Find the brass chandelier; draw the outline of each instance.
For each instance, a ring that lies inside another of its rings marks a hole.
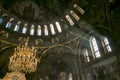
[[[9,70],[15,72],[17,71],[27,73],[35,72],[35,71],[37,68],[38,59],[36,57],[36,50],[33,46],[32,48],[28,47],[28,40],[27,38],[25,45],[20,46],[20,45],[16,47],[13,54],[10,58],[10,61],[8,67]]]

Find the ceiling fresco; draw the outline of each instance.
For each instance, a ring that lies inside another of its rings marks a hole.
[[[77,4],[75,4],[79,2],[76,0],[68,0],[70,1],[64,0],[46,0],[42,1],[36,0],[28,0],[22,1],[20,0],[16,1],[14,0],[9,3],[5,0],[6,1],[1,1],[1,10],[0,8],[1,14],[1,20],[5,22],[2,23],[1,21],[1,26],[2,28],[0,30],[1,40],[3,40],[9,43],[15,44],[17,43],[24,44],[25,41],[27,37],[30,37],[29,41],[29,45],[33,45],[37,47],[43,47],[48,46],[68,43],[82,36],[83,32],[84,31],[78,31],[76,27],[72,27],[75,26],[76,22],[78,22],[80,18],[80,14],[84,15],[84,10]],[[27,33],[23,34],[24,33],[21,33],[24,27],[27,27]],[[38,34],[37,30],[40,26],[41,36],[38,36]],[[20,27],[21,28],[17,31],[14,31],[15,27],[19,25]],[[34,26],[34,35],[30,35],[31,31],[30,31]],[[54,29],[51,29],[51,27],[54,28]],[[54,33],[52,33],[53,31],[54,30]],[[14,38],[15,37],[17,38]]]
[[[76,78],[77,73],[74,69],[78,69],[76,68],[80,66],[76,66],[76,57],[79,58],[79,54],[84,45],[88,47],[89,41],[84,37],[93,35],[92,33],[93,31],[96,36],[100,32],[110,35],[113,37],[113,42],[114,40],[116,44],[119,44],[120,40],[119,34],[120,30],[119,26],[120,26],[119,22],[120,17],[119,13],[120,13],[119,3],[120,4],[118,0],[10,0],[12,1],[4,0],[0,0],[0,55],[0,71],[0,78],[2,78],[8,70],[7,66],[8,66],[9,59],[10,55],[14,52],[14,47],[20,44],[23,45],[26,41],[29,36],[28,46],[33,46],[38,49],[37,50],[37,56],[41,59],[41,63],[37,66],[39,66],[37,74],[39,80],[40,76],[38,75],[44,76],[44,73],[50,74],[52,78],[55,73],[55,71],[59,72],[63,70],[65,70],[69,72],[73,69],[73,71],[75,78]],[[30,74],[27,78],[31,79],[31,77],[35,77],[36,76]],[[22,33],[24,28],[28,29],[27,30],[26,33]],[[15,29],[15,27],[19,27],[19,29]],[[32,31],[35,34],[31,34]],[[42,55],[42,60],[41,58]]]
[[[76,0],[43,0],[45,1],[39,0],[13,0],[10,2],[9,2],[6,0],[1,0],[0,3],[1,8],[0,11],[0,16],[1,16],[0,20],[3,21],[4,19],[4,22],[0,22],[0,40],[14,45],[19,44],[24,44],[27,37],[31,37],[29,39],[29,45],[31,46],[33,45],[37,47],[45,47],[65,44],[80,38],[87,33],[88,35],[91,30],[94,26],[105,28],[111,31],[112,29],[115,33],[114,28],[110,28],[112,23],[112,22],[111,18],[114,16],[111,16],[112,14],[113,13],[109,14],[109,11],[114,9],[115,7],[119,5],[119,2],[114,0],[103,1],[103,0],[94,1]],[[27,29],[26,33],[24,33],[22,32],[24,27],[28,28]],[[19,30],[17,31],[14,30],[16,26],[18,26],[19,24]],[[31,35],[31,31],[34,27],[34,33],[35,34]],[[41,33],[38,34],[38,29]],[[9,26],[7,25],[9,22]]]

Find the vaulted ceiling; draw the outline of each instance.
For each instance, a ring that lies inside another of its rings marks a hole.
[[[76,45],[73,44],[78,43],[80,43],[81,39],[84,38],[84,35],[89,34],[95,29],[102,32],[102,29],[106,30],[115,37],[112,38],[117,42],[115,43],[119,43],[119,37],[117,37],[119,32],[119,26],[117,26],[117,22],[118,24],[120,18],[119,13],[119,4],[120,4],[118,0],[92,0],[94,1],[88,0],[10,0],[12,1],[4,0],[0,0],[0,16],[2,16],[5,14],[7,14],[3,23],[0,22],[0,42],[1,40],[0,47],[0,68],[2,76],[1,77],[5,74],[9,59],[9,57],[13,52],[13,47],[19,44],[24,44],[27,38],[29,37],[29,41],[28,45],[30,46],[34,46],[39,49],[38,50],[37,52],[39,57],[40,56],[42,55],[42,65],[45,65],[43,66],[39,65],[41,68],[38,69],[38,72],[40,72],[42,68],[43,70],[42,74],[46,72],[49,74],[54,69],[58,68],[58,73],[60,69],[61,70],[65,70],[63,69],[69,66],[67,65],[71,65],[67,71],[69,72],[71,68],[74,69],[75,65],[72,65],[76,59],[72,56],[75,55],[66,44],[69,44],[70,47],[75,48]],[[11,18],[14,18],[12,25],[9,29],[5,27]],[[20,22],[20,28],[18,31],[14,31],[15,26],[17,25],[20,20],[21,24]],[[28,29],[26,33],[22,33],[22,29],[23,29],[26,23],[27,23],[26,27]],[[30,31],[32,26],[34,26],[34,35],[30,35]],[[55,34],[52,34],[50,26],[52,24],[54,27]],[[39,26],[40,26],[41,34],[39,37],[37,33],[38,27]],[[57,21],[59,23],[61,27],[61,31],[59,30],[57,25],[56,24]],[[45,29],[47,26],[48,35],[45,35]],[[72,15],[73,12],[78,16],[76,17]],[[46,53],[43,55],[39,53]],[[54,74],[54,70],[52,73]],[[112,23],[115,22],[116,20],[116,23]],[[115,25],[116,29],[115,28],[114,29]],[[5,60],[5,62],[2,61]],[[49,69],[48,73],[47,71]],[[118,30],[117,32],[115,31]],[[45,50],[48,49],[47,51]]]
[[[1,34],[8,39],[3,38],[3,40],[7,40],[6,41],[14,44],[19,43],[25,44],[24,43],[24,42],[26,39],[26,37],[30,37],[29,41],[29,45],[33,45],[39,47],[41,46],[42,47],[67,43],[83,35],[85,34],[83,33],[89,32],[93,26],[100,26],[98,25],[104,26],[110,30],[112,29],[108,27],[111,26],[110,19],[109,10],[115,9],[113,8],[118,5],[117,2],[119,1],[113,1],[115,0],[109,1],[95,1],[75,0],[43,0],[45,1],[39,0],[13,0],[10,2],[9,2],[6,0],[2,0],[0,1],[1,9],[1,15],[7,14],[7,16],[4,22],[4,23],[1,24]],[[9,28],[5,28],[5,27],[10,20],[12,24],[13,25]],[[17,31],[14,30],[16,25],[20,25],[20,29]],[[27,27],[27,32],[23,34],[22,31],[24,27]],[[34,28],[34,34],[31,35],[31,29]],[[38,36],[38,29],[42,30],[41,31],[40,36]],[[17,40],[13,38],[15,37],[18,39]],[[51,27],[55,29],[51,30]],[[13,21],[12,19],[13,17]]]
[[[80,18],[79,16],[81,15],[82,16],[80,13],[80,10],[82,14],[84,13],[84,11],[81,7],[85,6],[83,5],[82,5],[79,7],[79,2],[81,2],[82,1],[72,0],[67,1],[61,0],[62,1],[56,0],[57,1],[52,0],[50,1],[46,0],[42,1],[36,0],[27,0],[23,1],[19,0],[20,1],[14,1],[14,0],[10,3],[7,1],[1,1],[1,7],[2,5],[1,12],[2,12],[1,15],[3,15],[8,14],[6,15],[7,17],[3,24],[2,22],[2,27],[5,28],[1,30],[1,34],[5,34],[3,36],[9,38],[5,41],[16,44],[17,43],[24,43],[24,40],[26,40],[26,37],[30,37],[29,41],[29,45],[33,45],[39,47],[39,46],[43,47],[48,46],[59,44],[67,43],[83,35],[83,31],[78,31],[80,30],[76,28],[78,27],[73,27],[72,29],[72,26],[75,26]],[[28,31],[24,34],[23,35],[22,31],[24,27],[27,27]],[[20,29],[18,31],[14,31],[16,25],[17,26],[20,25]],[[12,24],[11,28],[7,28],[8,27],[7,23],[10,21]],[[30,35],[31,33],[31,29],[34,28],[34,35]],[[74,13],[77,17],[76,19],[76,17],[72,15],[73,11],[76,13]],[[40,32],[40,36],[38,36],[38,29]],[[79,35],[74,35],[73,32],[74,32]],[[17,40],[13,38],[16,36]],[[76,7],[81,8],[80,9],[76,9],[78,8]],[[84,0],[83,2],[85,3]],[[77,2],[78,4],[76,4]],[[72,14],[71,12],[72,10]],[[6,29],[5,27],[6,26]]]

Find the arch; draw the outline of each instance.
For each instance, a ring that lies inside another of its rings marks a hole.
[[[99,26],[94,26],[96,27],[92,28],[94,31],[98,32],[102,35],[112,35],[112,30],[106,26],[101,25],[97,25]]]
[[[13,46],[6,46],[2,48],[1,47],[0,52],[1,52],[5,50],[9,50],[7,49],[15,47]]]
[[[45,55],[46,52],[51,49],[57,47],[64,47],[70,49],[74,54],[75,55],[76,55],[75,51],[69,46],[61,45],[55,45],[57,46],[52,46],[48,48],[43,51],[41,56]]]
[[[76,70],[74,71],[73,72],[75,65],[75,63],[74,62],[76,57],[74,56],[72,56],[76,54],[74,50],[69,46],[64,45],[60,45],[58,46],[52,46],[48,48],[43,51],[42,50],[42,55],[40,57],[41,60],[39,65],[37,66],[40,67],[40,70],[38,67],[38,72],[37,70],[38,74],[40,72],[42,73],[38,75],[42,75],[44,74],[49,75],[49,76],[51,79],[52,80],[52,79],[51,75],[52,77],[54,73],[54,77],[61,72],[65,72],[64,71],[68,73],[66,74],[71,73],[77,74]],[[70,54],[69,56],[66,55]],[[73,55],[71,55],[72,52]],[[45,70],[47,72],[44,72]],[[46,70],[49,69],[51,70]],[[56,78],[55,80],[57,80]],[[68,51],[65,51],[66,50]],[[62,51],[64,52],[61,52]],[[67,54],[64,54],[65,53]],[[43,70],[44,68],[44,71]]]

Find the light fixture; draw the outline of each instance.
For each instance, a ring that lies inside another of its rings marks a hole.
[[[19,72],[29,73],[34,72],[36,71],[38,59],[36,57],[36,50],[33,46],[32,48],[28,47],[28,39],[29,39],[28,37],[25,43],[25,45],[19,46],[16,47],[13,54],[10,58],[10,61],[8,67],[10,71],[14,72],[18,71]]]

